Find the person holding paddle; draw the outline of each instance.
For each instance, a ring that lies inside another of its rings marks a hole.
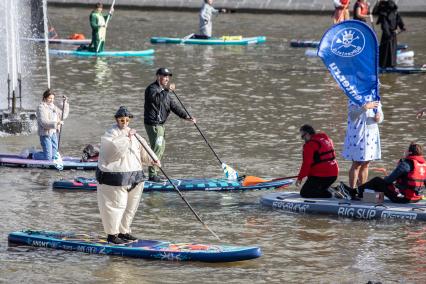
[[[125,106],[121,106],[117,111],[115,115],[116,124],[106,131],[101,138],[101,144],[96,177],[99,184],[97,192],[98,204],[104,230],[107,235],[107,241],[116,244],[121,244],[137,240],[137,238],[131,235],[131,224],[134,216],[138,208],[143,190],[145,176],[143,170],[143,165],[147,164],[161,166],[160,161],[144,139],[135,132],[137,131],[129,127],[129,123],[133,116]]]
[[[145,90],[144,111],[144,123],[151,147],[159,159],[161,161],[165,148],[165,127],[164,125],[171,111],[181,118],[192,122],[196,124],[196,119],[190,116],[180,104],[173,99],[172,95],[175,90],[175,84],[169,82],[172,75],[170,70],[166,68],[159,68],[156,73],[156,81],[150,84]],[[157,168],[153,166],[148,167],[149,181],[160,182],[161,180],[157,173]]]
[[[92,40],[88,48],[89,51],[96,52],[102,52],[104,48],[105,39],[106,33],[106,27],[109,20],[114,10],[112,6],[108,14],[104,15],[102,12],[103,8],[103,4],[98,2],[95,7],[95,10],[93,10],[89,17],[90,21],[90,25],[92,29]]]
[[[48,88],[43,94],[43,98],[37,109],[37,114],[38,132],[40,139],[40,143],[43,151],[35,153],[30,153],[28,157],[37,160],[48,160],[50,161],[58,157],[58,138],[57,134],[63,124],[63,119],[67,119],[69,112],[69,106],[67,97],[65,95],[64,98],[63,103],[61,108],[54,104],[55,93]]]
[[[192,38],[199,39],[210,39],[212,36],[212,18],[213,16],[217,16],[220,12],[224,13],[227,11],[224,9],[216,9],[212,6],[213,2],[213,0],[204,0],[204,2],[199,14],[199,34],[193,35]]]
[[[331,198],[332,196],[328,189],[337,179],[339,169],[335,154],[333,142],[325,133],[321,132],[317,133],[312,126],[305,124],[299,129],[301,137],[305,142],[303,146],[303,161],[296,182],[296,186],[300,186],[304,178],[307,177],[307,179],[300,191],[300,195],[305,198]]]

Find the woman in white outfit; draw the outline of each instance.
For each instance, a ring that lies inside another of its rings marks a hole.
[[[137,134],[135,130],[129,127],[130,120],[133,116],[126,107],[122,106],[115,114],[116,124],[106,132],[101,138],[101,144],[96,177],[99,184],[97,192],[99,209],[104,229],[107,235],[107,241],[116,244],[121,244],[138,239],[131,235],[131,231],[130,227],[134,216],[138,208],[143,190],[145,176],[143,172],[143,164],[161,166],[157,157],[143,138]],[[144,148],[140,143],[135,136],[144,143]],[[149,150],[149,155],[145,149]]]
[[[381,149],[379,129],[378,124],[382,122],[384,118],[380,101],[372,101],[371,100],[362,106],[355,105],[350,99],[348,105],[348,121],[343,153],[343,157],[347,160],[352,160],[352,165],[349,174],[349,185],[351,188],[355,188],[359,185],[364,184],[368,178],[368,169],[370,161],[381,159]]]

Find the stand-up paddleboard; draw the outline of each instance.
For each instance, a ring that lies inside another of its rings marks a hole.
[[[250,37],[238,39],[215,38],[207,39],[193,39],[179,38],[157,37],[151,37],[151,43],[156,44],[186,44],[209,45],[239,45],[260,44],[266,42],[266,37],[262,36],[256,37]]]
[[[309,40],[296,40],[294,39],[290,41],[290,45],[291,47],[310,48],[316,48],[318,47],[320,42],[319,41]],[[405,44],[398,44],[397,47],[398,50],[407,49],[409,45]]]
[[[64,250],[83,252],[93,254],[115,255],[119,256],[150,259],[180,261],[226,262],[239,261],[253,259],[261,256],[261,251],[259,247],[252,246],[248,247],[242,246],[218,245],[190,243],[176,243],[164,241],[152,240],[139,240],[120,245],[115,245],[107,242],[106,239],[94,235],[44,231],[36,231],[28,230],[26,231],[19,231],[10,233],[8,237],[9,242],[15,244]]]
[[[248,186],[243,186],[242,181],[232,181],[225,179],[206,179],[195,178],[191,179],[172,179],[173,183],[182,191],[237,191],[260,190],[272,190],[287,187],[292,184],[295,180],[289,179],[263,182]],[[97,190],[97,179],[91,178],[78,177],[73,180],[61,180],[53,182],[53,188],[57,189],[76,190]],[[158,191],[163,192],[174,192],[173,186],[167,181],[159,183],[146,181],[144,185],[144,192]]]
[[[14,167],[33,168],[58,169],[57,164],[51,161],[43,160],[38,160],[22,158],[21,156],[12,154],[0,154],[0,166]],[[97,166],[97,162],[81,162],[80,158],[70,157],[63,157],[62,162],[63,170],[77,169],[78,170],[94,170]]]
[[[413,220],[426,221],[426,200],[422,200],[417,203],[401,204],[393,203],[387,199],[383,204],[367,203],[360,201],[330,198],[302,198],[298,192],[279,192],[267,194],[261,197],[261,204],[270,207],[290,212],[297,213],[327,214],[358,219],[394,219]]]
[[[137,57],[153,55],[154,53],[154,49],[150,49],[138,51],[105,51],[96,53],[96,52],[85,51],[71,50],[65,50],[49,49],[49,53],[53,55],[61,55],[65,56],[69,55],[73,56],[94,57]]]
[[[426,73],[426,67],[422,66],[414,67],[416,66],[410,67],[402,67],[396,66],[398,67],[390,68],[380,68],[379,71],[381,73],[394,73],[411,74],[422,73]]]
[[[57,38],[53,39],[50,39],[48,40],[49,44],[54,44],[73,45],[88,45],[91,43],[91,39],[64,39]],[[40,43],[44,43],[44,38],[24,38],[25,40],[34,41]]]
[[[400,61],[410,60],[413,59],[415,54],[414,51],[405,51],[401,50],[397,52],[397,60]],[[305,56],[310,57],[316,57],[318,56],[317,51],[317,49],[307,49],[305,52]]]

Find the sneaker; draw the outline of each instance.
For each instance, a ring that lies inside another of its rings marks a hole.
[[[135,241],[139,239],[133,236],[128,233],[122,234],[123,233],[119,233],[118,236],[119,238],[124,240],[127,241]]]
[[[107,236],[107,240],[109,243],[118,244],[124,244],[127,242],[123,239],[122,239],[117,235],[109,235]]]
[[[339,199],[345,199],[344,195],[336,188],[328,188],[327,191],[331,193],[332,197]]]
[[[344,196],[344,199],[351,200],[352,198],[350,191],[346,188],[347,186],[342,182],[340,182],[340,183],[337,187],[336,189]]]

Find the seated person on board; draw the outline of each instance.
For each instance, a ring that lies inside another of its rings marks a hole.
[[[421,194],[425,186],[426,178],[426,163],[423,154],[423,147],[420,145],[415,143],[411,143],[408,148],[405,158],[401,159],[392,173],[384,178],[376,177],[365,183],[354,190],[342,183],[340,185],[340,190],[347,190],[352,197],[360,196],[361,198],[365,189],[371,189],[377,192],[384,192],[384,195],[393,202],[398,203],[414,203],[420,201],[423,197]]]

